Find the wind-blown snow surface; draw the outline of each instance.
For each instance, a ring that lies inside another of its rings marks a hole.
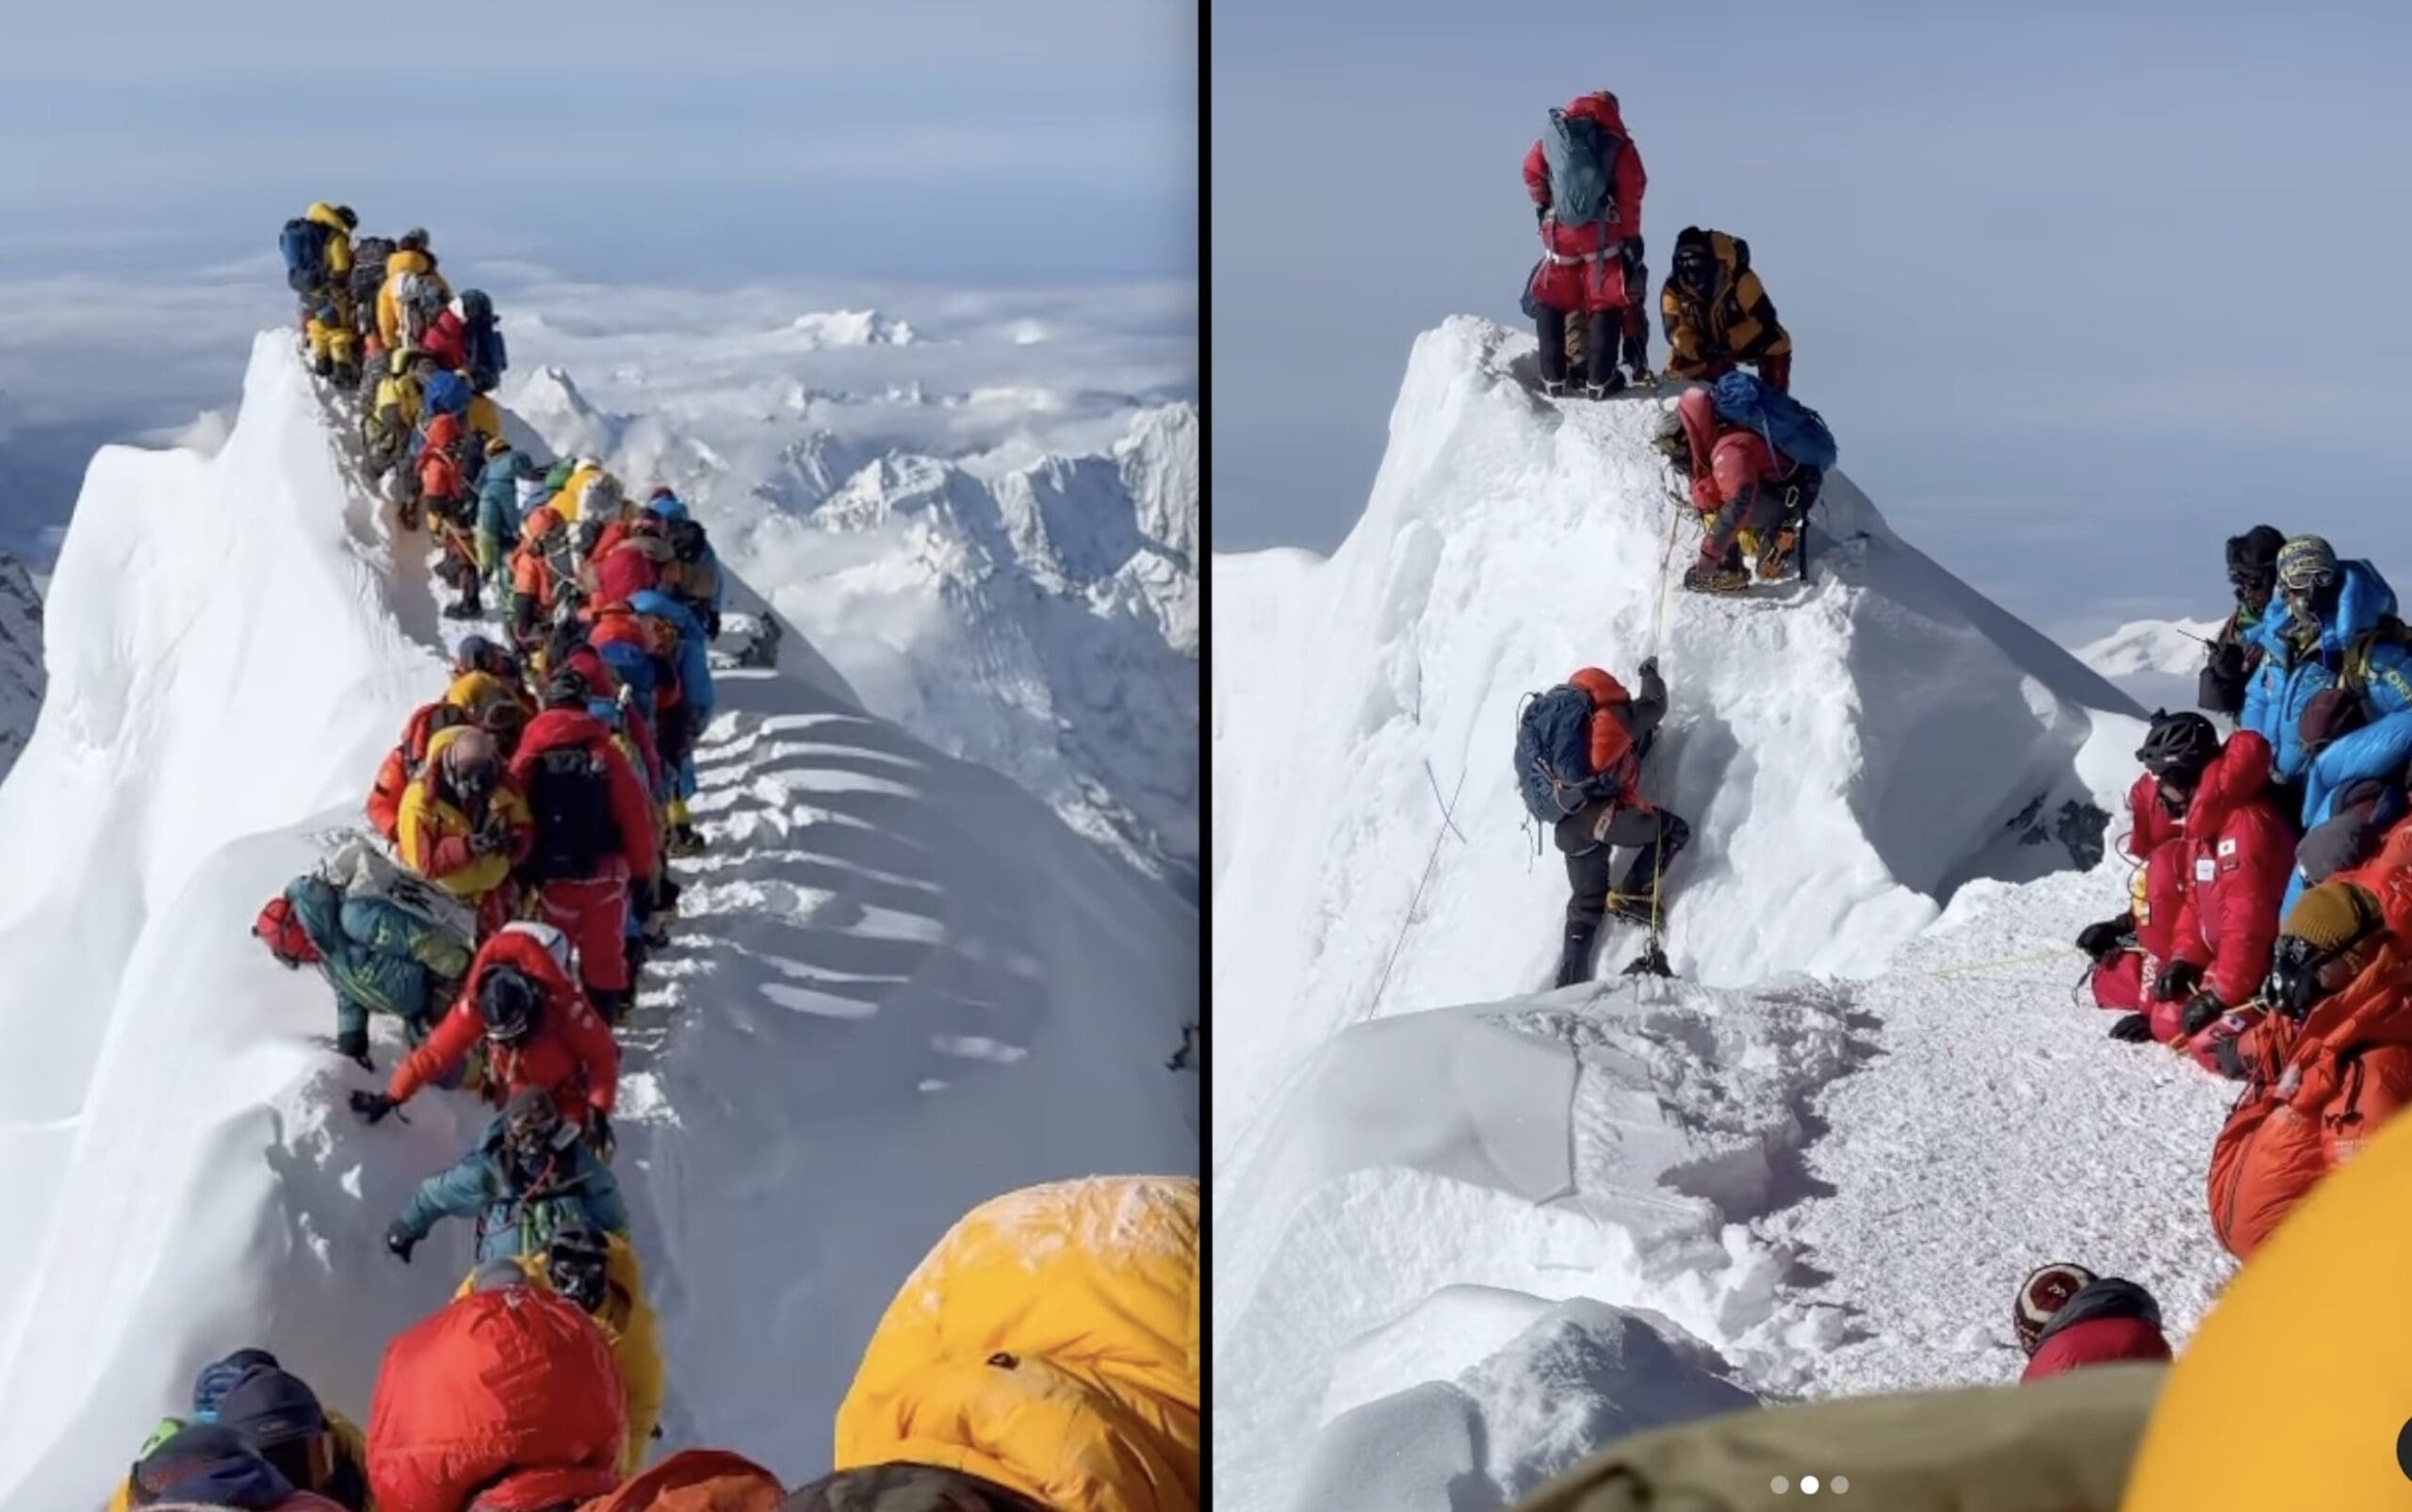
[[[2074,870],[2062,805],[2115,805],[2142,728],[2131,702],[1895,538],[1859,493],[1836,478],[1814,538],[1817,582],[1740,600],[1670,599],[1663,643],[1674,710],[1647,778],[1705,837],[1670,879],[1675,982],[1625,978],[1537,994],[1554,961],[1565,881],[1554,849],[1524,874],[1508,759],[1517,697],[1590,661],[1626,672],[1652,648],[1668,516],[1650,439],[1664,399],[1553,407],[1527,392],[1530,342],[1461,319],[1419,342],[1366,520],[1328,563],[1297,551],[1216,561],[1214,901],[1223,1086],[1216,1104],[1214,1381],[1216,1504],[1246,1512],[1502,1507],[1564,1443],[1756,1398],[2016,1377],[2007,1300],[2032,1266],[2066,1259],[2144,1282],[2181,1341],[2226,1273],[2202,1207],[2207,1160],[2230,1091],[2168,1052],[2109,1041],[2110,1016],[2075,1000],[2077,930],[2125,906],[2125,859]],[[1614,1347],[1569,1322],[1567,1307],[1598,1307]]]
[[[400,570],[367,499],[350,488],[285,333],[254,345],[241,415],[217,456],[106,449],[96,458],[59,561],[47,618],[50,691],[32,741],[0,796],[0,1199],[12,1239],[0,1248],[0,1505],[92,1504],[156,1416],[176,1407],[197,1365],[239,1343],[266,1343],[356,1416],[387,1337],[442,1301],[467,1263],[465,1225],[441,1230],[406,1269],[377,1240],[411,1184],[454,1159],[481,1121],[468,1099],[433,1094],[373,1131],[338,1110],[343,1090],[367,1080],[325,1050],[331,1007],[320,982],[281,971],[246,934],[258,904],[313,857],[312,833],[353,819],[368,774],[406,713],[442,684],[433,603],[417,550]],[[1196,1168],[1195,1082],[1160,1067],[1195,1009],[1194,915],[1103,855],[1002,776],[950,759],[864,711],[833,675],[732,674],[703,757],[708,854],[628,1040],[618,1161],[670,1355],[669,1442],[731,1445],[798,1479],[826,1464],[831,1416],[880,1309],[932,1239],[973,1202],[1019,1182],[1105,1170]]]
[[[2078,658],[2136,699],[2143,707],[2179,710],[2194,708],[2200,673],[2207,656],[2206,642],[2215,638],[2223,626],[2220,620],[2138,620],[2075,650]]]
[[[1214,1000],[1246,1026],[1222,1037],[1215,1113],[1217,1152],[1230,1152],[1286,1068],[1336,1030],[1382,1010],[1493,999],[1548,981],[1557,954],[1565,877],[1554,850],[1534,862],[1508,762],[1519,700],[1591,662],[1625,675],[1660,645],[1673,705],[1643,786],[1692,824],[1695,841],[1670,879],[1669,953],[1680,974],[1713,984],[1745,984],[1791,969],[1865,974],[1937,914],[1953,889],[1976,876],[2027,877],[2072,861],[2065,846],[2029,843],[2070,804],[2114,800],[2128,745],[2091,750],[2095,709],[2132,710],[2127,699],[2058,648],[1901,542],[1844,476],[1830,478],[1816,535],[1815,586],[1778,585],[1745,602],[1704,600],[1671,586],[1698,537],[1668,497],[1668,470],[1649,444],[1672,398],[1558,406],[1531,389],[1531,339],[1462,317],[1417,341],[1365,517],[1328,561],[1295,551],[1216,558],[1213,666]]]

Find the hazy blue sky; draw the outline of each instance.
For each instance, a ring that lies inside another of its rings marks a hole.
[[[238,7],[98,2],[38,7],[9,20],[0,73],[0,273],[138,268],[175,255],[216,261],[272,242],[281,220],[321,195],[352,203],[372,228],[424,222],[463,260],[514,252],[595,276],[686,274],[699,281],[763,273],[1025,280],[1196,272],[1196,0],[646,0],[420,8],[250,0]]]
[[[1983,8],[1865,3],[1516,8],[1430,0],[1223,0],[1213,8],[1211,241],[1214,545],[1334,545],[1361,509],[1410,339],[1454,311],[1513,321],[1535,236],[1518,166],[1547,108],[1592,88],[1615,89],[1652,175],[1644,218],[1654,294],[1675,232],[1698,222],[1743,234],[1797,343],[1796,391],[1836,424],[1849,469],[1912,540],[2042,626],[2065,634],[2225,600],[2220,540],[2256,521],[2332,533],[2344,552],[2403,567],[2412,319],[2395,268],[2412,220],[2412,98],[2403,87],[2412,18],[2383,8],[2029,4]]]

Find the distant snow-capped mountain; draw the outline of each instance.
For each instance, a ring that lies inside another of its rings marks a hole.
[[[2181,709],[2193,707],[2207,642],[2218,635],[2222,621],[2180,619],[2135,621],[2074,650],[2078,658],[2149,708]]]
[[[918,380],[866,392],[816,386],[792,371],[767,380],[756,360],[709,392],[682,391],[668,407],[618,414],[593,399],[558,366],[538,366],[505,386],[504,400],[554,450],[603,457],[636,492],[665,481],[698,509],[725,561],[822,649],[873,708],[953,754],[1007,772],[1091,838],[1191,893],[1198,855],[1198,409],[1192,402],[1146,405],[1119,396],[1048,391],[1025,410],[1083,421],[1082,436],[1116,427],[1096,449],[1045,449],[1021,434],[968,433],[964,451],[941,456],[905,413],[931,404],[977,408],[980,390],[927,394]],[[872,317],[828,327],[891,346],[916,340],[909,325]],[[840,409],[851,425],[843,433],[825,424]]]
[[[796,317],[790,328],[807,350],[820,347],[892,346],[913,345],[921,339],[909,323],[887,317],[875,310],[812,312]]]

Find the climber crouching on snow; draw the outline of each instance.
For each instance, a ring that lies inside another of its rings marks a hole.
[[[1624,128],[1616,96],[1604,89],[1579,97],[1550,116],[1544,135],[1526,154],[1523,175],[1538,214],[1543,256],[1528,281],[1524,306],[1536,322],[1543,391],[1555,398],[1577,391],[1597,399],[1621,392],[1628,380],[1617,369],[1621,343],[1635,382],[1651,382],[1640,211],[1648,179],[1641,159]],[[1568,331],[1573,321],[1583,325],[1584,371],[1569,375]]]
[[[457,1164],[421,1183],[385,1233],[386,1248],[406,1263],[437,1222],[448,1216],[475,1219],[477,1259],[481,1261],[544,1252],[557,1231],[576,1226],[626,1235],[629,1219],[612,1171],[545,1092],[531,1087],[513,1095],[475,1146]]]
[[[1668,373],[1687,380],[1712,382],[1742,364],[1754,366],[1763,381],[1777,392],[1788,392],[1792,355],[1792,343],[1749,259],[1748,243],[1722,232],[1688,226],[1675,240],[1670,273],[1661,294],[1661,314],[1670,349]]]
[[[479,951],[469,968],[464,990],[435,1030],[395,1072],[384,1093],[353,1092],[351,1108],[372,1126],[424,1088],[458,1069],[475,1047],[484,1046],[488,1093],[498,1100],[530,1089],[545,1093],[573,1130],[582,1130],[606,1160],[612,1150],[609,1115],[615,1102],[619,1065],[617,1044],[570,976],[570,944],[558,929],[537,920],[516,920],[503,927]]]
[[[1656,931],[1663,915],[1660,884],[1664,870],[1688,840],[1688,827],[1680,817],[1653,805],[1638,790],[1639,765],[1667,709],[1667,694],[1654,657],[1640,663],[1638,699],[1604,670],[1589,666],[1528,703],[1521,716],[1515,758],[1520,789],[1529,812],[1549,829],[1565,858],[1571,891],[1556,984],[1560,987],[1590,980],[1597,935],[1606,914]],[[1621,882],[1614,876],[1614,851],[1621,846],[1638,849]]]
[[[2161,1027],[2156,1036],[2165,1041],[2190,1040],[2203,1065],[2231,1077],[2241,1077],[2249,1050],[2237,1038],[2252,1028],[2252,1015],[2242,1012],[2258,995],[2275,937],[2293,847],[2292,831],[2268,793],[2271,750],[2259,734],[2241,730],[2223,743],[2208,717],[2184,712],[2157,715],[2138,754],[2164,792],[2183,796],[2188,805],[2177,876],[2183,909],[2156,996],[2164,1002],[2183,1000],[2175,1036]]]
[[[1694,592],[1735,593],[1748,587],[1752,577],[1742,561],[1743,543],[1750,542],[1760,579],[1773,581],[1797,563],[1801,533],[1822,487],[1823,468],[1833,463],[1832,439],[1821,419],[1746,373],[1728,373],[1714,390],[1690,389],[1677,401],[1674,430],[1662,432],[1660,447],[1689,482],[1690,499],[1705,518],[1701,552],[1681,581]],[[1805,420],[1782,433],[1802,450],[1802,462],[1778,448],[1769,417]]]
[[[2398,854],[2304,893],[2288,914],[2272,963],[2266,992],[2273,1022],[2251,1047],[2248,1091],[2233,1110],[2213,1148],[2208,1195],[2215,1233],[2230,1254],[2246,1260],[2322,1177],[2355,1154],[2412,1099],[2412,956],[2401,933],[2412,918],[2412,878]]]

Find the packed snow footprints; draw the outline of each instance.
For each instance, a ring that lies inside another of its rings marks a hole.
[[[720,670],[782,691],[797,707],[712,722],[722,588],[707,538],[666,488],[638,510],[595,460],[573,459],[547,476],[503,439],[488,393],[506,364],[490,301],[472,294],[454,309],[423,231],[398,238],[382,280],[356,268],[349,208],[319,203],[282,236],[308,356],[339,415],[355,374],[383,366],[355,453],[410,544],[428,524],[464,621],[484,617],[481,588],[506,590],[506,622],[459,641],[450,689],[414,716],[372,789],[367,817],[391,850],[355,835],[264,908],[253,931],[283,965],[315,967],[335,991],[339,1054],[376,1071],[371,1018],[396,1020],[407,1051],[381,1090],[352,1089],[352,1112],[379,1125],[431,1082],[477,1090],[501,1109],[459,1164],[422,1182],[385,1235],[404,1263],[444,1216],[473,1218],[479,1263],[448,1305],[399,1335],[387,1350],[365,1436],[265,1351],[239,1350],[203,1372],[187,1419],[164,1419],[116,1491],[117,1503],[412,1512],[803,1512],[949,1504],[1007,1512],[1111,1504],[1136,1512],[1190,1512],[1198,1505],[1197,1182],[1183,1178],[1099,1178],[1013,1192],[963,1217],[900,1293],[838,1419],[837,1471],[790,1493],[763,1467],[726,1451],[685,1450],[645,1469],[666,1396],[661,1352],[619,1184],[612,1115],[667,1116],[656,1061],[709,984],[712,1011],[745,1017],[749,995],[798,1025],[902,1013],[920,1021],[933,1064],[1021,1060],[1039,967],[944,876],[934,821],[915,811],[929,768],[876,722],[759,671],[761,636]],[[883,1078],[847,1072],[841,1041],[771,1061],[798,1096],[874,1103]],[[1024,1368],[1085,1383],[1035,1433],[1021,1411]],[[959,1443],[915,1448],[897,1435],[920,1399],[942,1390]],[[1091,1318],[1072,1340],[1028,1331],[1031,1289]],[[657,1290],[686,1292],[676,1263],[656,1272]],[[938,921],[952,949],[932,958]]]

